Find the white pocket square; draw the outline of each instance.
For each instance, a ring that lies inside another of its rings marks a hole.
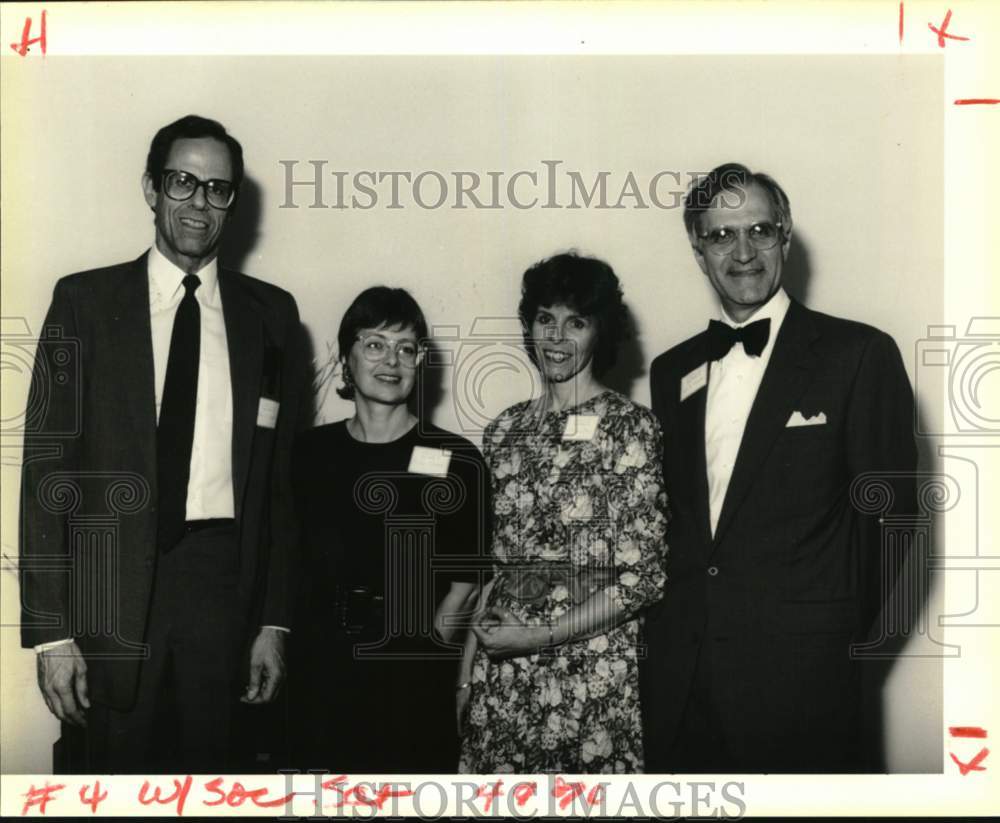
[[[796,427],[807,426],[824,425],[828,422],[825,413],[821,412],[809,418],[805,418],[800,411],[795,410],[790,416],[785,427]]]

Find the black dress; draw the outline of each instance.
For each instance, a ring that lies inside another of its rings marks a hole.
[[[480,571],[488,569],[489,478],[482,458],[471,442],[422,421],[401,438],[389,443],[364,443],[351,438],[344,421],[306,431],[296,441],[292,461],[292,478],[300,527],[303,583],[290,645],[288,690],[296,765],[304,769],[326,769],[335,773],[453,773],[458,763],[454,714],[455,682],[461,655],[461,644],[446,645],[433,637],[433,613],[453,581],[479,582]]]

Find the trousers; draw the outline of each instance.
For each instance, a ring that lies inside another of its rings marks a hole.
[[[232,720],[241,687],[246,635],[246,616],[237,594],[239,563],[236,527],[225,525],[186,533],[171,551],[158,556],[145,636],[148,656],[141,664],[135,702],[127,712],[94,703],[86,713],[87,729],[63,725],[62,758],[66,773],[224,773],[231,762]]]

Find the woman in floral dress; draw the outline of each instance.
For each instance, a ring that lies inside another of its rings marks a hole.
[[[660,430],[653,413],[599,384],[598,377],[614,363],[626,316],[620,286],[610,266],[598,260],[565,253],[540,262],[524,273],[520,311],[528,351],[544,381],[542,397],[521,402],[502,412],[484,431],[483,451],[492,479],[494,522],[493,551],[496,575],[483,593],[482,614],[470,635],[458,691],[459,718],[463,733],[459,771],[467,773],[637,773],[643,769],[637,654],[640,630],[637,611],[661,598],[664,582],[666,499],[662,484]]]

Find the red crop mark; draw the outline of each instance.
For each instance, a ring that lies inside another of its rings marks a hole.
[[[949,753],[951,758],[959,768],[961,775],[965,776],[971,771],[985,771],[985,767],[979,765],[989,754],[989,748],[982,748],[976,756],[968,763],[964,763],[957,758],[954,753]]]
[[[949,8],[947,12],[940,28],[935,27],[932,23],[928,23],[929,29],[937,34],[938,47],[945,48],[945,38],[961,41],[967,41],[971,38],[962,36],[950,34],[947,30],[952,16],[952,12]]]
[[[899,2],[898,21],[898,36],[900,45],[902,45],[904,36],[904,2]]]
[[[950,736],[964,738],[987,738],[987,732],[984,728],[971,726],[955,726],[948,729]]]
[[[20,43],[15,42],[10,44],[10,47],[22,57],[26,56],[31,46],[37,43],[40,47],[42,55],[46,54],[47,47],[46,26],[46,18],[47,14],[45,10],[41,11],[40,27],[40,36],[33,38],[31,36],[32,20],[31,16],[26,18],[23,29]]]
[[[1000,104],[1000,98],[962,98],[954,100],[953,105],[995,105]]]

